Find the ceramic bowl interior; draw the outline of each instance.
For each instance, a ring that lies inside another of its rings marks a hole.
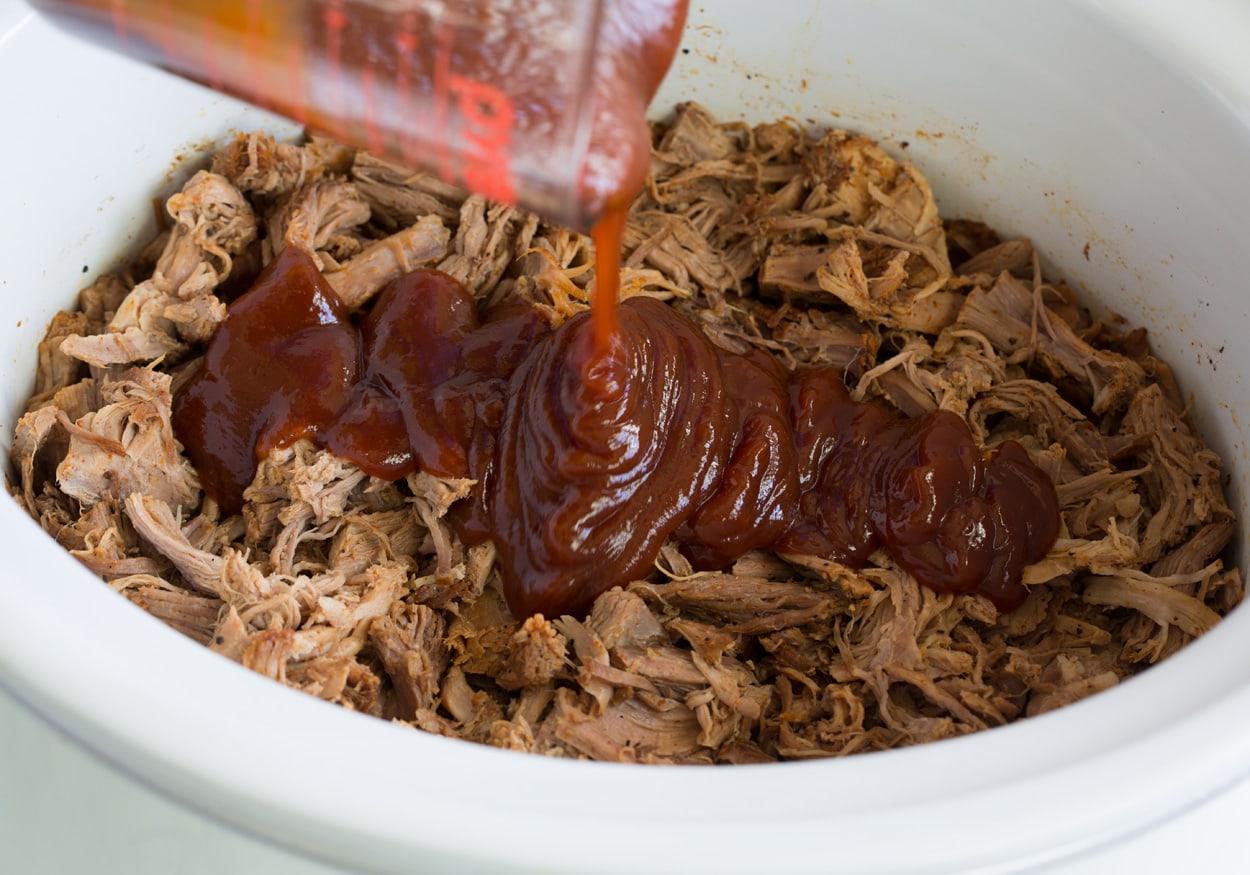
[[[378,871],[731,872],[833,869],[860,872],[993,869],[1055,858],[1163,818],[1250,770],[1250,614],[1242,607],[1200,641],[1137,679],[1061,711],[981,734],[927,746],[831,761],[720,769],[643,768],[545,760],[449,741],[355,715],[284,689],[200,648],[118,598],[56,546],[10,499],[0,497],[0,682],[47,718],[130,773],[210,816],[324,858]],[[760,121],[782,116],[856,129],[917,164],[930,178],[945,216],[980,218],[1007,234],[1029,235],[1057,270],[1100,305],[1144,326],[1193,399],[1193,416],[1227,463],[1233,504],[1245,518],[1250,472],[1244,424],[1250,347],[1238,338],[1250,315],[1243,256],[1250,229],[1250,73],[1228,34],[1247,21],[1236,5],[1208,1],[1205,18],[1188,8],[1183,21],[1156,3],[960,4],[759,2],[694,3],[682,53],[655,106],[660,114],[678,100],[697,99],[722,117]],[[153,231],[153,198],[166,196],[232,130],[262,127],[293,137],[292,125],[194,86],[71,41],[11,1],[0,5],[0,150],[5,208],[0,216],[0,431],[5,449],[33,379],[36,346],[48,321],[92,277],[127,259]]]

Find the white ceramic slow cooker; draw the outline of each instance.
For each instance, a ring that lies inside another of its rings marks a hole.
[[[864,873],[1013,870],[1062,859],[1166,820],[1250,775],[1250,609],[1240,608],[1201,640],[1144,675],[1066,709],[970,737],[842,760],[731,768],[648,768],[546,760],[443,739],[349,713],[278,686],[195,645],[118,597],[59,549],[13,501],[0,500],[0,685],[36,713],[135,778],[210,818],[342,866],[370,871],[607,873],[833,871]],[[1250,349],[1239,333],[1250,321],[1245,251],[1250,229],[1250,82],[1250,8],[1233,0],[1068,3],[720,0],[694,4],[682,51],[655,107],[695,98],[721,117],[760,120],[786,115],[861,130],[916,163],[930,178],[945,215],[977,217],[1009,234],[1028,235],[1074,285],[1150,332],[1193,400],[1193,415],[1229,467],[1231,502],[1247,518],[1250,470],[1245,429]],[[152,198],[172,190],[209,146],[233,130],[264,126],[289,135],[291,126],[236,102],[69,40],[11,0],[0,0],[0,431],[5,447],[33,379],[36,345],[50,317],[88,280],[131,254],[152,232]]]

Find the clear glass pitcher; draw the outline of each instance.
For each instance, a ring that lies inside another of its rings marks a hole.
[[[209,0],[34,0],[33,5],[59,24],[96,42],[301,121],[315,130],[426,170],[494,199],[522,205],[555,220],[586,230],[604,212],[616,189],[637,190],[646,174],[645,108],[671,60],[685,14],[685,0]]]

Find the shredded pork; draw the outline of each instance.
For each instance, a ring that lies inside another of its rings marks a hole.
[[[1220,461],[1193,430],[1168,367],[1151,355],[1145,334],[1095,320],[1064,284],[1044,275],[1029,240],[1004,240],[975,221],[943,222],[925,178],[863,137],[778,124],[720,124],[692,103],[655,131],[651,179],[629,213],[622,294],[660,297],[697,322],[715,343],[735,351],[761,347],[788,365],[839,365],[855,398],[878,398],[911,416],[941,407],[963,416],[985,447],[1015,438],[1054,480],[1062,509],[1062,534],[1048,557],[1025,571],[1031,594],[1019,610],[1001,615],[984,597],[934,594],[880,553],[860,572],[816,556],[751,553],[722,573],[694,573],[676,548],[665,547],[650,578],[604,593],[587,617],[513,617],[503,602],[491,544],[466,548],[445,521],[446,510],[473,486],[418,473],[399,483],[381,482],[305,442],[276,451],[260,465],[241,516],[225,517],[204,494],[170,427],[170,403],[231,300],[284,245],[306,247],[349,306],[360,307],[395,275],[429,265],[456,275],[484,305],[519,296],[558,324],[586,307],[595,282],[589,239],[337,143],[279,144],[261,133],[237,137],[168,201],[171,224],[133,275],[102,276],[53,321],[39,349],[35,391],[13,437],[14,495],[55,539],[132,603],[230,660],[329,702],[447,736],[547,755],[630,762],[753,763],[871,751],[961,735],[1051,710],[1107,688],[1179,650],[1242,600],[1242,578],[1220,558],[1238,529],[1222,490]]]

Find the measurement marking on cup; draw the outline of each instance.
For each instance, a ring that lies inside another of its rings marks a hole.
[[[500,202],[515,203],[517,194],[511,176],[511,136],[515,113],[514,107],[507,95],[497,88],[485,82],[460,75],[452,75],[450,88],[457,98],[456,107],[464,122],[464,138],[467,146],[467,166],[463,168],[464,185]]]

